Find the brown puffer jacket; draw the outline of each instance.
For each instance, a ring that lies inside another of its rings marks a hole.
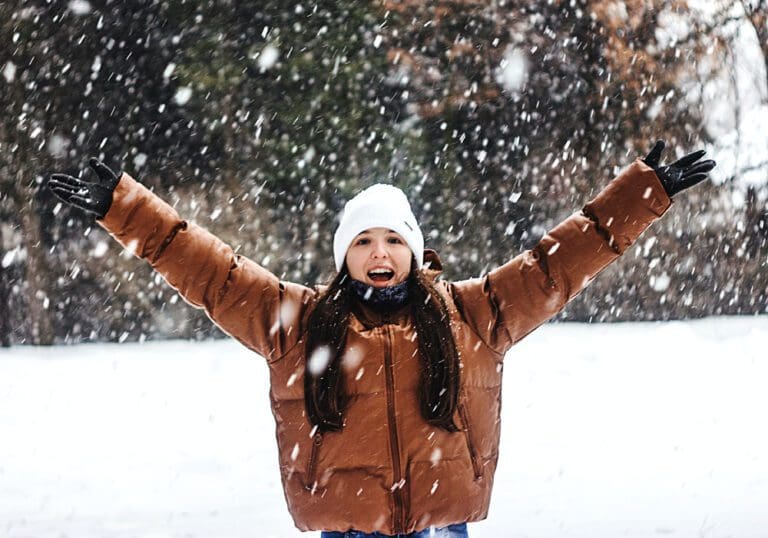
[[[224,331],[266,359],[271,377],[271,402],[276,425],[280,470],[288,508],[298,529],[403,533],[486,518],[498,456],[500,426],[502,362],[507,349],[563,308],[595,275],[627,249],[672,203],[652,170],[638,159],[580,211],[556,226],[539,244],[481,278],[452,282],[434,281],[449,307],[452,328],[462,362],[460,403],[455,418],[462,431],[453,434],[428,425],[420,414],[418,401],[419,369],[417,338],[408,307],[384,317],[358,303],[351,318],[344,365],[346,387],[350,396],[342,432],[315,433],[305,415],[303,391],[305,329],[308,313],[321,290],[282,281],[262,267],[237,253],[203,228],[181,219],[175,210],[129,176],[122,174],[111,208],[100,224],[118,241],[151,264],[191,304],[202,309]],[[434,279],[441,269],[436,253],[427,251],[428,275]]]

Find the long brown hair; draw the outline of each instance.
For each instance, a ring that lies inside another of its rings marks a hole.
[[[309,317],[306,350],[306,364],[304,381],[306,410],[311,423],[321,431],[337,431],[343,428],[343,412],[347,401],[343,379],[342,362],[346,341],[352,303],[355,299],[349,285],[350,276],[345,264],[333,279],[326,290],[319,298]],[[408,281],[409,302],[418,337],[419,354],[422,362],[422,374],[420,382],[420,412],[427,422],[448,431],[459,431],[453,420],[458,400],[460,382],[459,375],[459,357],[450,327],[450,318],[446,304],[413,259]],[[320,372],[312,373],[309,367],[310,358],[316,353],[331,353],[327,365]]]

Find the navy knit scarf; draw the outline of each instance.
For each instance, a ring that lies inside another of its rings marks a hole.
[[[367,305],[378,311],[393,311],[406,304],[409,298],[408,289],[408,280],[396,285],[382,288],[376,288],[355,279],[350,279],[350,286],[354,294],[363,302]]]

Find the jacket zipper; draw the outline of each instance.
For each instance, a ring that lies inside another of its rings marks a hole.
[[[459,411],[464,428],[464,432],[472,465],[476,480],[481,477],[481,471],[474,446],[472,441],[470,425],[467,416],[466,410],[463,404],[459,404]]]
[[[322,446],[323,438],[322,433],[318,431],[318,432],[314,434],[312,444],[307,470],[307,478],[305,486],[306,489],[314,492],[316,488],[316,471],[317,457],[321,444]]]
[[[405,532],[405,523],[404,521],[405,509],[402,491],[402,479],[400,467],[400,452],[396,421],[396,415],[394,403],[394,378],[392,365],[390,332],[385,324],[384,329],[386,339],[385,354],[385,371],[387,395],[387,404],[390,439],[390,445],[393,461],[393,465],[394,483],[392,489],[394,500],[394,531],[396,534]]]

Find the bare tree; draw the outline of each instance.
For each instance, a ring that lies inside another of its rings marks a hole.
[[[750,1],[740,0],[749,21],[755,32],[762,52],[765,69],[766,83],[766,88],[768,88],[768,0],[758,0]],[[768,91],[764,98],[768,103]]]
[[[8,348],[11,344],[11,325],[10,321],[11,317],[10,306],[10,280],[8,276],[8,272],[5,267],[0,267],[0,346]],[[3,226],[0,224],[0,259],[4,258],[5,255]],[[2,211],[0,211],[0,218],[2,218]]]
[[[48,345],[54,342],[53,322],[49,307],[50,276],[35,196],[39,186],[30,176],[31,164],[39,161],[35,147],[35,138],[40,134],[26,106],[28,94],[35,86],[29,81],[33,78],[27,71],[40,51],[36,50],[38,42],[30,36],[35,30],[29,19],[35,14],[30,8],[21,8],[3,3],[0,7],[0,40],[13,45],[0,47],[0,66],[4,66],[4,90],[0,97],[0,109],[4,117],[14,120],[0,122],[0,142],[4,150],[0,153],[1,184],[6,197],[5,203],[11,219],[21,224],[23,241],[27,254],[25,262],[28,315],[31,343]],[[7,309],[9,294],[6,289],[11,283],[5,282],[6,291],[0,299]]]

